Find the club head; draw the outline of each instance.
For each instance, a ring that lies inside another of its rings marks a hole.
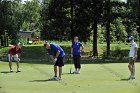
[[[71,67],[70,69],[70,75],[71,73]]]

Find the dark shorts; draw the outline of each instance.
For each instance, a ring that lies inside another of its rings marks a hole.
[[[130,57],[129,60],[129,64],[135,65],[134,64],[136,59],[133,59],[133,57]]]
[[[64,62],[63,61],[64,57],[61,57],[57,58],[57,60],[54,66],[59,66],[60,67],[64,66]]]

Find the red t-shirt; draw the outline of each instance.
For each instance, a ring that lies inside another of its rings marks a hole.
[[[18,47],[14,45],[14,46],[11,47],[9,51],[10,52],[8,53],[13,55],[21,53],[21,48],[16,48]]]

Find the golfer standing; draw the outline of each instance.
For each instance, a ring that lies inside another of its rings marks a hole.
[[[21,72],[19,69],[19,65],[20,57],[19,59],[21,52],[21,50],[20,43],[17,43],[11,47],[8,53],[8,58],[9,62],[10,72],[13,72],[12,67],[12,60],[14,59],[16,62],[17,68],[17,72]]]
[[[61,76],[62,74],[62,66],[64,66],[63,60],[65,55],[64,50],[58,45],[54,43],[52,43],[46,42],[44,45],[45,48],[47,48],[48,52],[50,56],[50,57],[54,63],[54,77],[49,80],[62,80]],[[59,75],[56,74],[59,72],[59,74]],[[59,70],[58,72],[58,68]]]
[[[138,46],[137,45],[135,41],[134,42],[134,37],[132,36],[130,36],[129,39],[131,42],[129,56],[129,63],[128,67],[130,71],[130,75],[129,79],[131,80],[135,79],[135,61],[137,57]]]
[[[75,69],[76,70],[72,73],[76,74],[80,74],[81,65],[80,60],[81,62],[81,50],[82,52],[84,47],[83,46],[79,41],[78,37],[76,36],[75,35],[71,48],[71,55],[73,58]]]

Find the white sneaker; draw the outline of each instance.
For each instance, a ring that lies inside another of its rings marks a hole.
[[[10,72],[11,73],[14,71],[11,69]]]
[[[131,78],[132,80],[135,79],[135,76],[132,76]]]
[[[132,80],[136,78],[134,76],[130,76],[129,79],[130,80]]]
[[[77,72],[76,69],[73,73],[74,74],[78,73]]]
[[[61,80],[63,80],[59,77],[56,78],[57,81]]]
[[[130,80],[132,76],[130,75],[128,79]]]
[[[57,80],[57,77],[53,77],[48,80]]]
[[[80,71],[77,71],[77,74],[80,74]]]
[[[55,81],[63,80],[59,77],[53,77],[48,80],[57,80]]]

